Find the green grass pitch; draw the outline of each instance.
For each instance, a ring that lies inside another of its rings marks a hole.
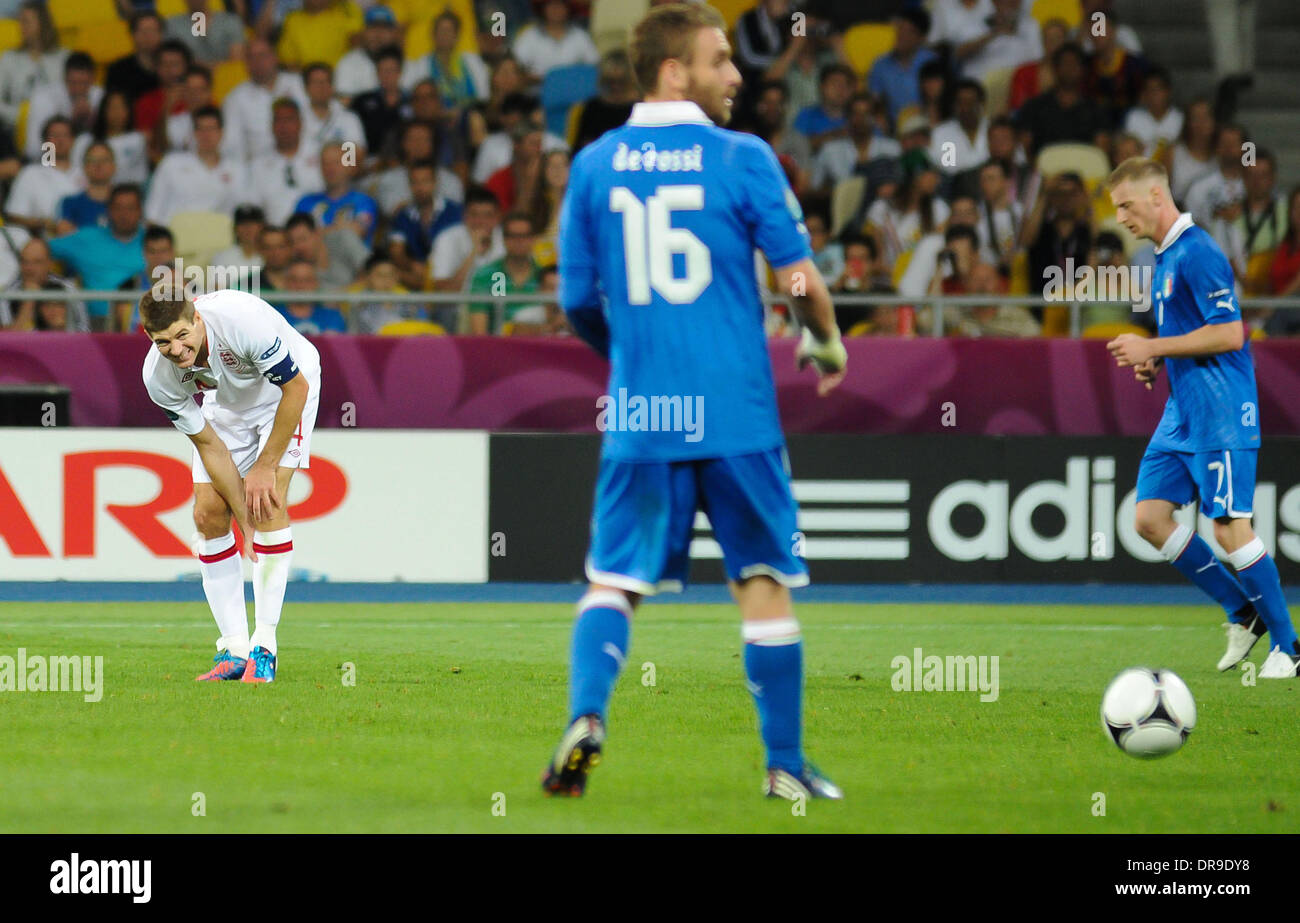
[[[644,607],[634,623],[630,659],[613,698],[605,762],[593,775],[585,799],[544,799],[537,780],[563,725],[571,606],[546,604],[292,604],[293,586],[280,631],[280,676],[272,686],[193,683],[210,662],[215,628],[204,605],[0,603],[0,654],[102,655],[105,675],[103,699],[89,704],[79,693],[0,692],[0,832],[827,832],[1295,832],[1300,826],[1296,681],[1241,682],[1242,673],[1216,673],[1223,635],[1212,607],[1016,605],[799,605],[806,647],[805,739],[808,753],[847,793],[841,803],[810,802],[804,815],[760,796],[762,757],[752,705],[744,686],[736,611],[730,606],[660,604]],[[1103,686],[1120,668],[1138,664],[1172,667],[1186,680],[1198,701],[1200,723],[1181,753],[1144,763],[1120,753],[1099,728],[1098,709]],[[919,646],[927,654],[998,655],[999,699],[984,703],[972,692],[895,692],[890,662]],[[344,663],[355,664],[355,686],[342,683]],[[1105,817],[1093,815],[1097,792],[1105,795]]]

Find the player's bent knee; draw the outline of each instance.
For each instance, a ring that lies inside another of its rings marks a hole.
[[[196,500],[193,512],[193,518],[196,529],[206,538],[218,538],[230,531],[231,513],[228,507],[224,503],[218,504],[206,503]]]

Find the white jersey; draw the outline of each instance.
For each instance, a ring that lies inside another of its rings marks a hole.
[[[151,399],[166,412],[178,430],[188,435],[197,435],[216,410],[237,414],[262,415],[265,409],[277,405],[282,393],[277,384],[301,372],[307,379],[313,391],[319,391],[320,363],[318,350],[267,303],[256,296],[236,290],[223,290],[198,296],[193,304],[205,323],[208,366],[182,369],[152,348],[143,365],[143,380]],[[206,393],[202,411],[192,397],[199,392]]]

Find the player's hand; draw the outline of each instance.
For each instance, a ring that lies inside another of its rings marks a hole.
[[[245,476],[244,483],[247,507],[255,523],[269,519],[282,508],[276,485],[275,470],[256,465]]]
[[[236,515],[236,521],[244,541],[243,556],[252,563],[256,563],[258,559],[254,537],[255,530],[245,509],[242,515]]]
[[[805,327],[796,351],[796,364],[798,369],[802,370],[811,364],[819,376],[818,385],[818,396],[825,396],[842,382],[847,361],[847,353],[837,329],[829,340],[823,342],[816,339],[811,330]]]
[[[1119,367],[1138,366],[1153,358],[1153,345],[1151,339],[1131,333],[1123,333],[1107,343],[1107,348],[1114,357]]]
[[[1134,367],[1136,380],[1144,385],[1147,390],[1152,390],[1154,381],[1158,376],[1162,363],[1156,359],[1149,359],[1144,362]]]

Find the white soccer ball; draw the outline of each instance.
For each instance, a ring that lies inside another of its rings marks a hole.
[[[1197,714],[1194,698],[1185,683],[1169,669],[1127,668],[1113,679],[1104,693],[1101,706],[1101,716],[1104,729],[1119,748],[1130,755],[1141,758],[1156,758],[1178,751],[1196,724]]]

